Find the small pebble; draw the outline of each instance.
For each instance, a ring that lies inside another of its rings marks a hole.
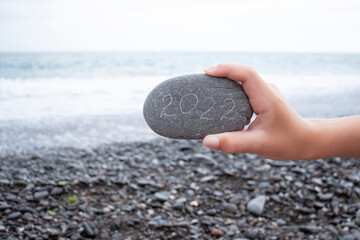
[[[169,198],[171,194],[170,192],[157,192],[156,191],[155,196],[156,199],[161,201],[165,201],[169,200]]]
[[[266,201],[266,196],[262,195],[260,195],[253,199],[248,202],[247,207],[248,211],[256,215],[261,215],[264,209],[264,208]]]
[[[41,191],[39,192],[35,192],[34,195],[34,199],[36,200],[40,200],[48,196],[49,195],[48,191]]]
[[[15,212],[11,213],[10,215],[8,215],[7,219],[14,219],[18,218],[22,215],[21,212]]]
[[[104,209],[103,207],[103,213],[106,213],[104,214],[111,212],[111,209],[109,207],[105,207]]]
[[[63,192],[63,188],[59,187],[56,187],[52,189],[50,194],[53,195],[59,195]]]
[[[224,236],[223,230],[222,232],[220,229],[218,229],[215,228],[211,230],[211,235],[216,237],[220,237]]]
[[[223,206],[225,211],[231,213],[235,214],[237,211],[237,206],[235,204],[231,203],[224,203]]]
[[[120,233],[116,233],[112,235],[111,240],[123,240],[123,235]]]
[[[190,202],[190,204],[189,202],[190,206],[194,207],[198,207],[199,205],[198,201],[194,200]]]
[[[94,237],[95,235],[95,234],[93,230],[89,224],[88,222],[84,222],[83,225],[82,225],[84,229],[82,233],[85,237]]]

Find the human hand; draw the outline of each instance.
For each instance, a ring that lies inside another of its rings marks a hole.
[[[273,84],[265,83],[263,79],[258,75],[254,69],[247,65],[227,64],[221,64],[216,66],[212,66],[205,69],[206,74],[216,77],[224,77],[236,81],[241,82],[244,89],[248,96],[254,112],[257,116],[246,131],[229,132],[211,135],[206,136],[203,141],[204,146],[230,153],[237,153],[241,152],[252,153],[265,157],[278,160],[297,159],[312,159],[312,144],[310,140],[313,134],[313,126],[310,121],[299,116]]]

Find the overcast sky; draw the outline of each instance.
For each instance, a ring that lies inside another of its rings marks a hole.
[[[81,51],[142,50],[172,50],[252,51],[331,52],[360,52],[360,0],[226,0],[222,1],[214,0],[183,0],[179,1],[159,0],[96,0],[0,0],[0,51]]]

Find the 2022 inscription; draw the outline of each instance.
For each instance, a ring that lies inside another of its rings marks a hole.
[[[208,101],[212,101],[211,106],[206,108],[206,109],[199,117],[200,120],[216,120],[211,114],[212,110],[217,106],[221,106],[221,102],[217,104],[213,98],[209,97],[199,100],[199,97],[195,94],[189,93],[191,94],[186,94],[182,96],[179,102],[179,106],[178,108],[181,112],[177,114],[182,114],[186,115],[190,114],[194,114],[194,110],[198,105],[200,101],[205,102],[205,105]],[[172,94],[167,94],[163,96],[162,101],[165,105],[160,114],[160,118],[165,117],[173,117],[177,115],[176,113],[170,113],[170,109],[176,108]],[[235,101],[231,98],[226,98],[223,102],[226,106],[226,112],[220,116],[220,121],[226,119],[231,120],[235,118],[229,116],[235,108]],[[223,110],[222,108],[217,110]]]

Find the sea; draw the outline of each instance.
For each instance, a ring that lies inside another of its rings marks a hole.
[[[151,131],[143,119],[142,108],[146,96],[156,85],[169,78],[192,73],[202,73],[205,66],[226,62],[248,64],[253,66],[265,81],[275,83],[293,107],[304,117],[329,118],[360,114],[360,54],[324,53],[288,53],[234,52],[47,52],[29,53],[15,52],[11,53],[1,52],[0,57],[0,156],[23,154],[54,148],[72,147],[79,148],[92,148],[102,144],[120,143],[138,141],[150,141],[160,137]]]

